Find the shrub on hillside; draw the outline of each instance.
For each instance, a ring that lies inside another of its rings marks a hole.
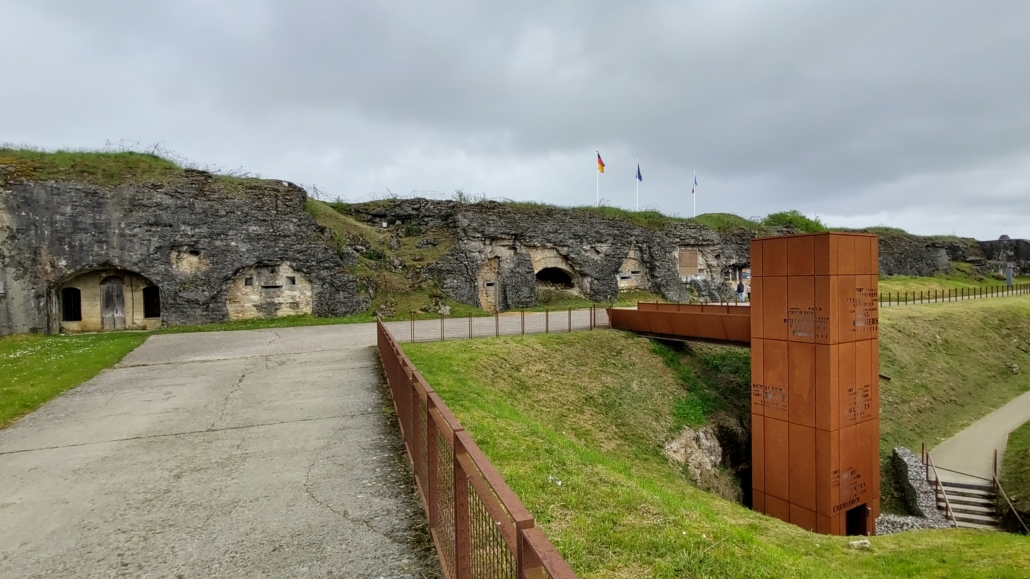
[[[790,227],[798,231],[808,233],[824,232],[828,229],[823,222],[817,217],[813,219],[807,217],[797,210],[789,210],[770,214],[763,219],[763,225],[770,227]]]

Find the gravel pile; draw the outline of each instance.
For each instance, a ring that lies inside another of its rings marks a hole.
[[[908,531],[922,529],[950,528],[951,524],[946,520],[935,520],[923,517],[905,516],[890,514],[881,514],[876,521],[876,535],[882,535],[893,534]]]

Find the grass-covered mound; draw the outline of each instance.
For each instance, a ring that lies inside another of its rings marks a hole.
[[[1023,577],[1030,566],[1030,539],[996,533],[944,530],[873,538],[871,551],[850,550],[845,539],[812,534],[698,490],[661,455],[662,444],[677,426],[676,405],[688,392],[649,341],[621,332],[605,331],[556,335],[405,345],[404,349],[508,481],[581,578],[696,577]]]
[[[188,169],[173,161],[156,154],[141,152],[114,152],[83,150],[67,150],[47,151],[39,149],[10,147],[0,144],[0,186],[16,180],[35,181],[72,181],[104,187],[109,187],[137,183],[171,184],[184,179]],[[231,196],[239,195],[245,188],[263,183],[259,178],[215,174],[211,184],[213,189]]]
[[[20,335],[0,338],[0,428],[37,408],[53,397],[90,379],[102,370],[115,364],[144,341],[148,334],[136,332],[111,333],[71,336]]]

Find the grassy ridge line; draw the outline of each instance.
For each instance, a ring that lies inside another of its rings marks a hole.
[[[136,332],[121,332],[117,333],[65,336],[20,335],[0,338],[0,429],[40,406],[53,397],[92,378],[102,370],[115,364],[144,341],[148,334]]]
[[[126,152],[111,152],[84,150],[68,150],[48,151],[7,146],[0,142],[0,184],[6,184],[11,178],[35,181],[75,181],[103,187],[111,187],[132,183],[170,183],[184,177],[186,168],[171,160],[152,153]],[[261,184],[263,179],[214,173],[215,188],[231,196],[239,196],[247,185]]]
[[[871,552],[847,549],[846,539],[814,535],[698,490],[660,455],[663,442],[676,426],[675,403],[685,392],[649,342],[621,332],[604,331],[445,343],[403,344],[404,350],[455,413],[581,578],[642,577],[879,577],[883,576],[1022,577],[1030,564],[1030,541],[1017,536],[963,531],[935,531],[874,538]]]

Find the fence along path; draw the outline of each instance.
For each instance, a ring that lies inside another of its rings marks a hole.
[[[377,321],[377,343],[405,444],[442,568],[447,579],[577,579],[575,574],[540,529],[536,527],[532,516],[446,406],[404,354],[384,323]]]
[[[592,307],[588,309],[574,309],[539,312],[510,312],[478,317],[453,317],[441,316],[437,319],[432,319],[386,322],[385,326],[398,342],[420,342],[547,333],[561,333],[610,327],[607,309],[599,307]]]
[[[879,302],[881,306],[911,305],[929,303],[952,302],[999,297],[1003,297],[1030,294],[1030,284],[1016,284],[1012,286],[981,286],[969,288],[958,288],[942,290],[927,290],[879,293]]]

